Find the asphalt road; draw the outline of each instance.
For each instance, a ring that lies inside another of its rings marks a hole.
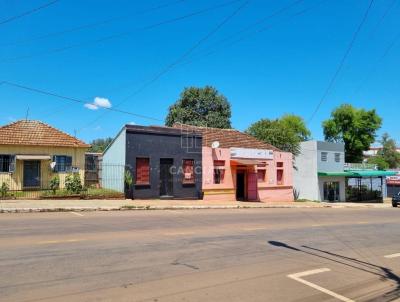
[[[221,210],[142,211],[63,213],[0,214],[0,301],[235,301],[392,301],[400,297],[400,209],[257,209]]]

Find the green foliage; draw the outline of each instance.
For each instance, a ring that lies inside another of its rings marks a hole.
[[[112,138],[108,138],[102,139],[104,138],[94,139],[91,143],[90,142],[91,146],[88,151],[88,152],[101,153],[105,150],[107,146],[111,143],[113,139]]]
[[[60,179],[58,175],[55,176],[50,180],[50,184],[49,184],[51,191],[52,189],[53,194],[56,194],[56,192],[59,188],[60,184]]]
[[[268,119],[262,119],[251,125],[245,132],[284,151],[293,153],[294,155],[298,155],[300,151],[300,144],[301,142],[309,139],[311,134],[304,121],[301,117],[290,114],[286,114],[280,118],[272,120]]]
[[[372,157],[368,159],[368,163],[371,164],[373,164],[377,166],[378,170],[385,170],[389,168],[389,164],[386,161],[381,155],[377,155],[377,156]]]
[[[377,155],[368,159],[368,163],[376,164],[380,170],[393,169],[397,169],[400,165],[400,153],[397,152],[397,146],[395,141],[390,137],[388,133],[384,133],[380,141],[382,145],[382,149],[378,151]]]
[[[381,127],[382,119],[377,114],[375,110],[358,109],[349,104],[343,104],[331,112],[331,118],[323,122],[324,135],[326,140],[332,142],[341,142],[345,144],[346,162],[360,163],[363,159],[363,151],[368,150],[370,146],[375,140],[377,130]]]
[[[6,182],[3,182],[0,188],[0,197],[3,198],[7,197],[8,196],[9,186]]]
[[[129,188],[131,187],[133,183],[133,179],[132,174],[129,170],[126,170],[124,176],[124,180],[127,187]]]
[[[382,150],[378,152],[378,155],[382,156],[383,159],[387,162],[390,169],[395,169],[399,167],[400,163],[400,155],[397,151],[397,146],[395,140],[391,138],[390,137],[388,133],[384,133],[381,138],[380,142],[382,145]]]
[[[172,127],[174,123],[180,123],[199,126],[218,128],[231,128],[231,124],[230,120],[231,116],[231,107],[226,97],[219,93],[214,87],[208,86],[202,88],[193,87],[185,88],[181,94],[179,99],[176,103],[169,107],[169,112],[166,118],[165,124]]]
[[[66,176],[65,181],[65,187],[67,191],[68,192],[74,194],[79,194],[83,191],[83,187],[81,181],[81,179],[79,173],[74,173]]]

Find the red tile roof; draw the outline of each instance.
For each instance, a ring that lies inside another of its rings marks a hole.
[[[44,146],[73,147],[82,147],[86,148],[90,146],[82,141],[63,132],[39,121],[27,120],[21,120],[10,124],[0,127],[0,145],[21,145]]]
[[[268,150],[281,151],[281,150],[270,144],[261,141],[248,134],[239,131],[234,129],[224,129],[205,127],[200,127],[189,125],[176,123],[173,127],[177,128],[181,128],[187,131],[191,130],[196,131],[201,133],[203,138],[202,145],[207,147],[211,147],[212,142],[217,141],[219,142],[219,147],[222,148],[233,148],[231,147],[242,148],[264,149]]]

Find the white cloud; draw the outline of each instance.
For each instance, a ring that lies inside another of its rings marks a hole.
[[[83,106],[86,108],[90,110],[97,110],[98,108],[99,107],[94,104],[90,103],[87,103]]]
[[[93,104],[97,106],[98,107],[106,108],[110,108],[112,107],[111,103],[108,98],[95,97]]]
[[[95,97],[93,102],[84,104],[84,107],[90,110],[97,110],[100,108],[111,108],[112,106],[111,102],[107,98]]]

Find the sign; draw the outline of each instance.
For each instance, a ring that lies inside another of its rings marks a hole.
[[[386,177],[386,181],[387,185],[400,185],[400,175],[396,175],[398,176],[390,176]]]
[[[258,149],[240,148],[231,148],[230,151],[231,158],[238,158],[259,159],[273,159],[273,151],[271,150]]]

